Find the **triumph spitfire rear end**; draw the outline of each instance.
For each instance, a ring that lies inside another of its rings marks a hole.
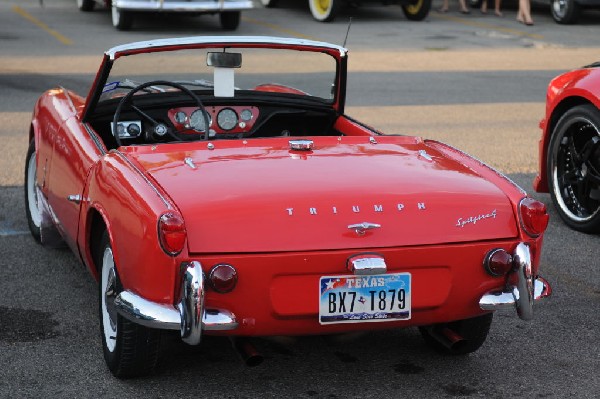
[[[44,94],[35,106],[27,158],[25,195],[29,222],[34,238],[51,246],[63,239],[99,281],[101,336],[105,358],[112,373],[120,378],[149,373],[155,364],[162,330],[178,330],[184,342],[197,346],[205,335],[227,335],[235,338],[277,335],[335,334],[356,331],[418,326],[426,342],[436,349],[458,355],[473,352],[484,343],[495,310],[514,307],[521,319],[532,319],[534,301],[550,295],[550,286],[538,273],[543,237],[548,219],[545,206],[487,165],[445,144],[412,136],[385,136],[344,114],[347,50],[327,43],[268,37],[200,37],[135,43],[108,49],[87,99],[60,87]]]

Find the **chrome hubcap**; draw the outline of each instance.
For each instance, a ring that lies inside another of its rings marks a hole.
[[[106,248],[103,255],[102,265],[101,288],[102,295],[101,298],[102,319],[104,338],[108,351],[113,352],[116,346],[117,326],[117,312],[114,302],[117,294],[116,289],[116,278],[113,255],[111,248]]]
[[[556,0],[552,2],[552,6],[555,14],[556,15],[562,18],[563,17],[565,16],[567,5],[566,0]]]

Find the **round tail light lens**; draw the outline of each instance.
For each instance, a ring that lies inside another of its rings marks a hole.
[[[512,270],[513,265],[512,262],[513,261],[512,257],[508,252],[503,249],[494,249],[489,252],[486,256],[484,262],[484,267],[487,273],[495,277],[497,277],[505,275]]]
[[[519,207],[521,226],[528,235],[532,237],[537,237],[546,230],[549,221],[549,217],[545,204],[532,198],[527,197],[520,201]]]
[[[170,256],[176,256],[183,250],[186,240],[187,235],[183,219],[179,214],[172,212],[167,212],[160,217],[158,223],[158,230],[159,240],[163,250]]]
[[[210,271],[208,280],[211,286],[216,292],[221,293],[227,293],[232,291],[235,287],[237,283],[238,279],[237,271],[232,265],[226,264],[218,264],[213,267]]]

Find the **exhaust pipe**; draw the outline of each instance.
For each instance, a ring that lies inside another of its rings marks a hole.
[[[264,358],[258,351],[249,339],[245,338],[241,338],[231,338],[232,345],[239,354],[245,364],[249,367],[254,367],[259,365],[263,362]]]
[[[441,344],[446,348],[450,350],[454,350],[458,347],[467,341],[459,334],[450,328],[446,326],[440,328],[430,327],[427,330],[431,337],[433,338]]]

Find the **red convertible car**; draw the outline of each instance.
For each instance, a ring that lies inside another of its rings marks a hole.
[[[385,136],[344,113],[348,51],[344,48],[323,42],[269,37],[203,37],[142,41],[107,50],[87,98],[60,87],[44,93],[34,107],[25,171],[25,196],[28,221],[34,238],[50,247],[65,242],[99,282],[99,313],[103,353],[109,369],[116,377],[130,377],[150,372],[156,363],[161,334],[176,329],[184,342],[196,346],[206,334],[230,336],[245,355],[256,354],[248,337],[344,333],[418,326],[427,344],[443,352],[462,355],[477,350],[486,339],[494,311],[512,307],[523,320],[532,319],[534,302],[550,295],[550,286],[538,273],[543,237],[549,219],[545,207],[496,170],[456,149],[442,143],[411,136]]]
[[[567,225],[576,230],[588,233],[600,233],[600,62],[555,77],[550,83],[547,92],[546,115],[540,123],[542,134],[539,146],[540,158],[539,173],[534,182],[534,189],[539,192],[549,192],[559,215]]]

